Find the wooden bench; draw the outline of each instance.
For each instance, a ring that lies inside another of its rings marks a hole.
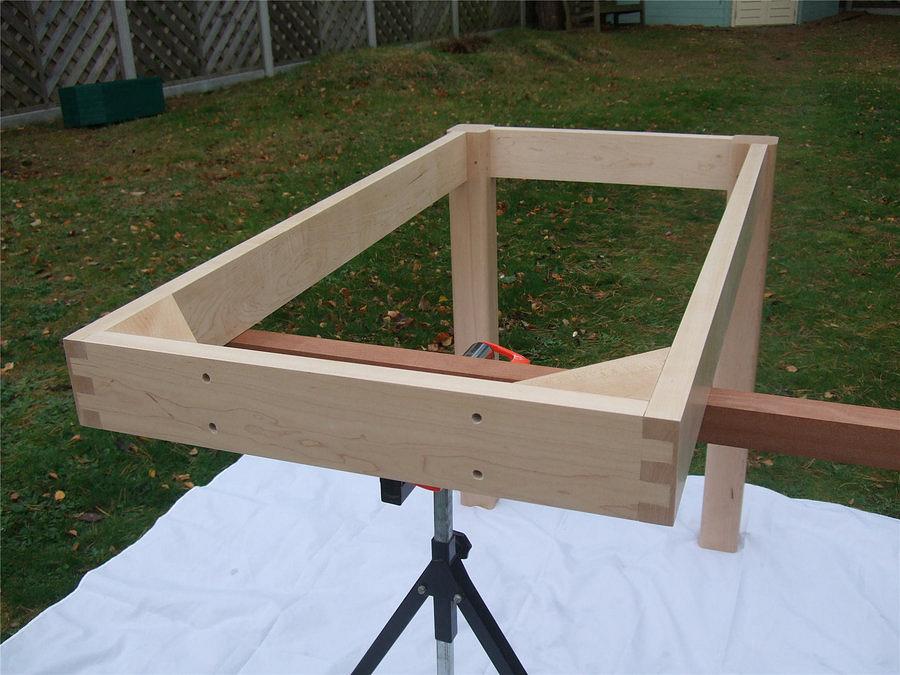
[[[565,12],[567,30],[593,25],[596,31],[601,31],[607,24],[607,17],[612,14],[615,27],[619,25],[619,15],[639,13],[639,22],[642,26],[644,22],[644,4],[643,0],[634,3],[620,4],[612,0],[594,0],[590,2],[578,1],[567,1],[563,3]]]

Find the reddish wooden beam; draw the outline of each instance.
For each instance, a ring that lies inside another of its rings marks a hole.
[[[699,441],[776,453],[810,457],[837,462],[900,470],[900,411],[712,388],[699,436]],[[228,346],[263,351],[500,381],[515,382],[561,371],[550,367],[469,358],[455,355],[250,330],[234,339]]]
[[[541,366],[470,358],[457,355],[310,337],[253,330],[248,330],[231,341],[228,346],[255,350],[374,365],[508,382],[515,382],[557,372],[562,369]]]
[[[829,461],[900,470],[900,411],[713,388],[710,393],[699,437],[701,441],[768,452],[804,456]]]

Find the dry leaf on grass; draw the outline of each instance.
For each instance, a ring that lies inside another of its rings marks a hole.
[[[83,522],[94,523],[104,519],[104,515],[94,512],[84,512],[76,516],[76,519]]]

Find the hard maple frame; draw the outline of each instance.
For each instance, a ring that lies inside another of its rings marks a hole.
[[[668,525],[672,525],[712,386],[753,391],[777,141],[772,137],[691,135],[459,125],[439,139],[189,271],[67,337],[64,342],[80,423],[87,426],[196,445]],[[229,343],[278,308],[444,196],[450,196],[454,336],[457,349],[498,336],[496,216],[496,178],[575,181],[725,190],[725,209],[672,345],[668,348],[514,383],[244,349]],[[747,450],[710,445],[701,545],[727,550],[736,548]]]

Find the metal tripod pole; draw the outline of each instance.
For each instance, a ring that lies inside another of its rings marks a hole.
[[[411,588],[353,671],[353,675],[373,675],[376,668],[428,598],[432,598],[436,644],[436,665],[438,675],[453,675],[454,659],[453,641],[457,633],[457,608],[461,611],[476,637],[500,675],[527,675],[525,670],[467,573],[463,563],[471,549],[471,543],[465,534],[453,531],[452,514],[453,491],[441,490],[434,493],[434,514],[435,532],[431,543],[432,559]],[[402,503],[403,493],[400,489],[399,498]]]
[[[436,542],[449,543],[453,535],[453,490],[442,489],[434,493],[434,538]],[[437,675],[454,675],[454,649],[453,642],[444,642],[436,639],[436,669]],[[455,607],[450,610],[455,614]]]

